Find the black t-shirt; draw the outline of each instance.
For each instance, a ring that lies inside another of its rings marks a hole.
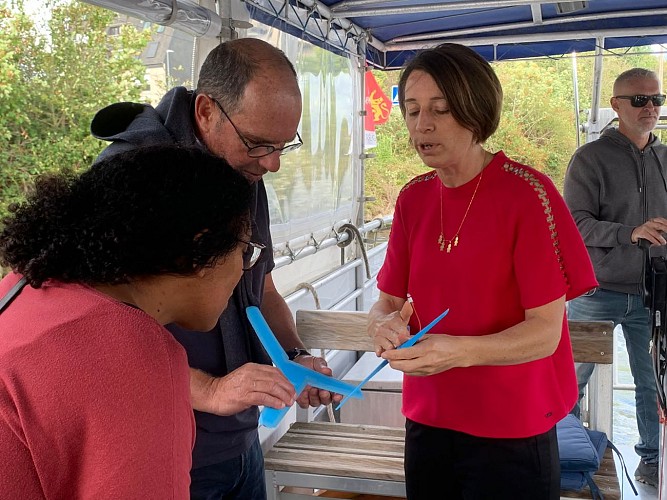
[[[266,251],[251,270],[244,273],[216,327],[208,332],[191,332],[172,324],[166,326],[187,352],[189,365],[215,376],[222,376],[250,361],[267,364],[271,363],[258,338],[249,324],[245,314],[245,308],[250,305],[260,306],[266,276],[273,268],[274,264],[272,251]],[[195,411],[197,430],[193,458],[193,468],[204,467],[236,457],[248,449],[256,439],[259,413],[257,406],[234,415],[223,417],[203,412]],[[256,184],[255,197],[252,209],[253,220],[252,235],[253,241],[265,244],[268,249],[272,249],[267,198],[264,184],[261,180]]]

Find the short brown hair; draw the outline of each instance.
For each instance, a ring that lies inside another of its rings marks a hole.
[[[489,138],[498,127],[502,106],[503,93],[501,84],[489,63],[473,50],[465,46],[452,43],[444,43],[434,48],[423,50],[407,64],[401,75],[398,88],[399,106],[404,117],[405,115],[405,85],[410,74],[415,71],[422,71],[430,75],[435,81],[446,100],[453,117],[459,124],[472,132],[476,141],[480,143]]]

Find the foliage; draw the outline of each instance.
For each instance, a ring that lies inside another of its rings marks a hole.
[[[78,170],[88,167],[104,145],[90,136],[89,126],[94,113],[102,107],[118,100],[139,100],[145,70],[138,56],[152,34],[148,31],[139,33],[132,27],[123,27],[119,36],[108,36],[106,28],[114,19],[115,13],[80,2],[55,4],[52,8],[46,29],[40,29],[26,13],[23,3],[10,6],[0,1],[0,217],[4,216],[8,205],[22,198],[35,174],[57,171],[63,168]]]
[[[484,146],[491,151],[503,150],[509,157],[547,173],[561,189],[565,172],[571,156],[577,146],[577,138],[582,144],[586,139],[576,128],[572,60],[568,58],[501,62],[493,65],[503,86],[504,96],[503,109],[499,128]],[[366,195],[376,199],[366,206],[366,219],[391,214],[396,197],[402,186],[413,177],[427,170],[409,144],[409,138],[398,106],[393,106],[389,122],[377,127],[378,147],[370,151],[377,156],[366,164]],[[602,107],[608,107],[614,80],[619,73],[634,67],[642,67],[654,70],[660,75],[659,59],[650,53],[646,46],[627,50],[621,57],[604,57],[600,101]],[[586,110],[591,108],[594,67],[593,54],[582,54],[577,59],[578,89],[581,124],[587,121]],[[389,96],[390,87],[398,82],[399,72],[376,73],[376,80]]]
[[[519,162],[533,166],[551,176],[557,185],[561,185],[564,173],[564,168],[576,146],[576,130],[574,125],[573,94],[569,61],[553,61],[549,66],[536,61],[498,63],[495,68],[504,90],[503,112],[499,128],[485,146],[492,151],[503,150],[509,157]]]

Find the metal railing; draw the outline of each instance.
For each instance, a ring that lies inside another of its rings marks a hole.
[[[346,246],[351,243],[355,236],[354,232],[346,228],[349,224],[344,224],[336,228],[332,228],[330,237],[325,238],[318,242],[313,233],[289,241],[285,243],[274,245],[275,265],[276,269],[290,264],[293,262],[315,254],[321,250],[335,246]],[[371,233],[375,233],[387,227],[390,227],[393,220],[393,215],[375,219],[357,228],[358,232],[362,235],[366,235]]]

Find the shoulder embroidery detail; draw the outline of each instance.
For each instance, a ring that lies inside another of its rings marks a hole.
[[[402,193],[414,185],[421,182],[425,182],[430,180],[437,176],[436,172],[435,171],[427,173],[418,176],[413,179],[405,185],[404,185],[399,194]]]
[[[537,194],[544,209],[545,220],[548,225],[555,254],[560,269],[567,286],[569,286],[569,281],[565,269],[562,254],[560,248],[560,243],[556,223],[553,216],[551,203],[545,187],[540,179],[527,169],[519,165],[506,162],[502,168],[507,172],[512,173],[529,183],[532,188]]]

